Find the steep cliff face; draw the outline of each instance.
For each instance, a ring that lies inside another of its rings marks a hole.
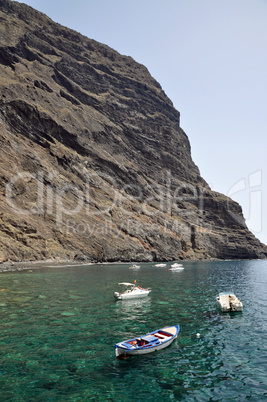
[[[239,205],[223,195],[211,191],[192,160],[188,138],[180,126],[179,114],[158,83],[152,78],[147,69],[129,57],[123,56],[106,46],[59,25],[44,15],[27,6],[7,0],[0,0],[0,136],[1,148],[0,173],[0,260],[27,260],[49,258],[78,258],[92,261],[169,260],[188,258],[263,258],[267,256],[267,249],[248,231]]]

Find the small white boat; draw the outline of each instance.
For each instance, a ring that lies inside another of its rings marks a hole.
[[[243,310],[243,305],[241,301],[232,293],[228,292],[223,292],[225,293],[220,293],[216,296],[216,300],[222,312],[242,312]]]
[[[157,330],[147,334],[128,340],[115,344],[115,353],[117,358],[124,358],[133,355],[139,355],[146,354],[168,347],[177,337],[180,329],[179,325],[175,325],[177,326],[166,327]]]
[[[172,263],[170,270],[173,271],[185,269],[184,268],[182,264],[174,263],[173,265]]]
[[[154,264],[154,267],[166,267],[166,264],[164,263],[160,263],[158,264]]]
[[[146,289],[141,288],[140,286],[136,286],[136,281],[134,281],[134,283],[123,282],[118,284],[120,286],[121,290],[120,292],[114,292],[114,297],[118,300],[125,300],[143,297],[148,296],[151,291],[151,289],[150,288]]]
[[[140,265],[133,264],[133,265],[128,268],[130,269],[139,269],[140,267]]]
[[[168,270],[174,272],[177,271],[181,271],[185,268],[181,267],[177,267],[175,268],[171,268]]]

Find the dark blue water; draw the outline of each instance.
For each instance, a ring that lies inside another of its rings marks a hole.
[[[128,270],[129,265],[114,265],[49,268],[0,275],[0,379],[0,401],[204,401],[267,401],[267,261],[227,261],[223,262],[184,262],[184,271],[172,272],[165,268],[157,268],[142,263],[140,270]],[[168,348],[152,354],[121,360],[115,358],[114,343],[166,326],[180,324],[181,329],[177,340]],[[118,282],[135,280],[143,287],[152,287],[149,298],[130,301],[115,301],[113,297]],[[243,313],[222,314],[217,308],[215,299],[217,292],[233,290],[245,305]]]

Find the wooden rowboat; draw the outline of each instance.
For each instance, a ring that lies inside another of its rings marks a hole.
[[[138,355],[147,354],[167,347],[177,338],[180,328],[179,324],[175,326],[165,327],[144,335],[128,340],[120,342],[115,345],[115,353],[117,358],[121,358],[134,355]]]

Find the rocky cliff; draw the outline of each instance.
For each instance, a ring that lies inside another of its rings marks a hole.
[[[267,250],[246,227],[240,206],[222,194],[212,192],[192,160],[189,139],[180,126],[179,114],[158,83],[151,76],[144,66],[106,46],[53,22],[46,16],[25,5],[7,0],[0,0],[0,136],[1,148],[0,171],[0,260],[29,260],[53,258],[83,259],[89,261],[148,261],[211,258],[263,258],[267,256]]]

